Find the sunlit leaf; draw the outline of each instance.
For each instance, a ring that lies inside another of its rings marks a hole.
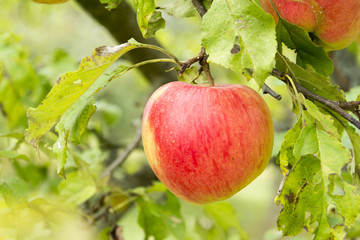
[[[292,170],[288,173],[281,190],[276,199],[277,203],[283,204],[283,209],[278,220],[278,227],[282,230],[285,235],[293,236],[299,234],[303,229],[303,225],[310,233],[316,233],[316,239],[343,239],[346,227],[351,227],[358,213],[358,209],[360,206],[360,197],[356,187],[343,180],[341,177],[342,168],[351,161],[351,155],[349,150],[343,147],[341,143],[326,132],[318,128],[317,121],[302,128],[298,138],[294,146],[294,156],[299,160]]]
[[[94,84],[100,75],[115,61],[122,55],[135,47],[127,43],[121,45],[113,47],[102,47],[95,49],[93,56],[84,58],[76,72],[69,72],[62,75],[42,103],[36,108],[30,108],[27,113],[29,120],[29,128],[25,131],[26,140],[37,147],[38,143],[40,139],[62,116],[90,87],[93,87],[88,94],[90,96],[100,89],[98,83],[94,90]]]
[[[293,126],[286,134],[282,143],[279,155],[278,156],[281,170],[284,175],[296,164],[297,160],[294,156],[293,151],[294,146],[299,135],[302,127],[302,119],[299,119]]]
[[[323,128],[327,133],[333,136],[339,140],[340,140],[341,137],[337,129],[334,124],[334,120],[332,116],[328,113],[325,113],[321,111],[320,110],[314,103],[309,100],[304,99],[303,103],[306,109],[306,113],[310,114],[310,116],[317,120],[317,121]]]
[[[202,25],[202,43],[209,55],[208,60],[241,73],[243,68],[249,68],[254,70],[253,76],[259,86],[262,86],[272,68],[276,51],[275,28],[275,24],[273,18],[267,14],[258,6],[254,2],[246,0],[231,0],[227,1],[219,0],[214,0],[208,12],[204,15]]]
[[[91,116],[95,112],[96,108],[94,104],[95,100],[90,98],[88,102],[84,101],[78,101],[69,108],[62,117],[58,124],[56,126],[55,130],[59,133],[59,137],[56,143],[54,144],[53,149],[57,156],[59,162],[58,167],[58,174],[61,176],[65,175],[63,171],[67,158],[66,147],[68,139],[75,143],[79,143],[81,134],[83,133]],[[83,96],[79,99],[84,98]]]

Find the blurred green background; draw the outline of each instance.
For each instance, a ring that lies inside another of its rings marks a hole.
[[[141,114],[148,97],[156,87],[140,70],[133,71],[114,81],[96,95],[98,108],[91,120],[80,144],[71,147],[72,154],[67,164],[67,180],[62,179],[56,175],[56,161],[51,149],[55,139],[53,131],[47,134],[42,141],[39,152],[23,141],[22,132],[27,128],[26,109],[38,105],[62,73],[76,70],[81,58],[91,55],[92,51],[98,46],[119,44],[111,34],[74,1],[53,5],[38,4],[28,0],[0,0],[0,102],[2,110],[0,117],[0,194],[0,235],[0,239],[106,239],[106,222],[97,221],[89,205],[109,189],[122,191],[123,186],[119,185],[139,172],[147,165],[143,150],[139,147],[132,152],[123,165],[115,170],[109,184],[98,177],[105,164],[114,159],[135,136]],[[284,135],[297,118],[291,111],[291,100],[285,85],[275,79],[268,79],[268,83],[274,90],[282,95],[283,99],[278,101],[267,95],[263,95],[268,104],[272,114],[276,131],[273,158],[264,173],[247,187],[225,202],[232,205],[239,223],[251,239],[264,239],[268,240],[283,239],[277,230],[276,221],[281,208],[275,204],[274,200],[282,178],[281,172],[275,162],[275,157],[280,147]],[[198,16],[184,19],[175,18],[165,14],[166,28],[157,33],[157,41],[183,61],[197,55],[201,47],[200,24],[201,20]],[[122,228],[124,239],[142,239],[144,234],[137,222],[137,209],[133,204],[119,210],[115,220]],[[180,201],[182,214],[186,223],[186,239],[207,239],[199,236],[197,228],[204,215],[204,208]],[[211,69],[217,83],[224,82],[246,84],[257,90],[257,86],[253,81],[215,65],[211,65]],[[355,59],[358,55],[358,45],[353,44],[347,54]],[[237,234],[233,234],[229,229],[225,239],[241,239]],[[311,239],[305,232],[303,235],[292,239]],[[360,91],[358,87],[353,89],[350,95]],[[169,73],[164,73],[170,79],[174,76]],[[122,27],[121,22],[117,31],[122,32]],[[121,60],[123,64],[128,60]]]

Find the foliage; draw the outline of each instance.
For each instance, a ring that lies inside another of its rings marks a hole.
[[[122,238],[121,225],[126,226],[126,214],[132,211],[136,204],[137,227],[141,227],[144,239],[252,239],[239,221],[237,206],[230,201],[203,206],[191,206],[179,200],[162,185],[156,182],[153,175],[147,176],[145,158],[134,133],[144,104],[153,86],[132,70],[145,65],[166,62],[173,64],[175,70],[182,73],[179,79],[196,82],[207,78],[194,66],[188,67],[169,51],[153,45],[138,43],[133,39],[113,47],[105,46],[96,48],[91,56],[83,58],[76,71],[65,70],[53,86],[50,68],[73,62],[66,52],[56,51],[53,61],[35,58],[13,33],[0,34],[0,239],[64,239],[68,238],[91,239],[110,239],[110,235]],[[228,0],[200,1],[207,11],[203,18],[196,17],[198,9],[188,0],[158,1],[135,0],[133,6],[139,28],[145,38],[160,38],[173,18],[188,22],[187,17],[194,17],[200,29],[201,41],[212,68],[219,71],[228,81],[238,83],[246,78],[255,80],[245,83],[257,89],[261,88],[265,82],[279,90],[294,113],[286,122],[293,127],[277,130],[276,134],[282,142],[275,145],[273,154],[277,168],[281,170],[282,180],[275,201],[282,209],[277,220],[277,228],[285,236],[304,235],[304,229],[315,239],[339,239],[359,237],[360,180],[360,132],[338,112],[325,103],[311,98],[295,86],[299,85],[332,103],[336,103],[360,99],[357,91],[353,100],[329,79],[335,68],[327,52],[315,45],[304,30],[281,19],[278,24],[253,1],[243,0]],[[124,54],[134,50],[143,52],[144,48],[163,52],[169,58],[148,60],[138,63],[130,63],[122,58]],[[115,9],[128,1],[100,1],[109,10]],[[354,43],[350,48],[355,58],[360,59],[359,46]],[[274,100],[266,100],[274,107],[272,113],[279,110]],[[102,92],[106,95],[114,95],[120,104],[114,104],[110,96],[103,97]],[[115,160],[120,159],[118,167],[109,169]]]

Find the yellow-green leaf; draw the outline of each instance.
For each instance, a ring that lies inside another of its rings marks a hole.
[[[128,51],[136,47],[128,43],[126,43],[121,45],[113,47],[100,47],[96,49],[91,57],[87,57],[82,60],[78,70],[74,72],[69,72],[62,75],[58,80],[55,86],[51,90],[47,96],[37,108],[32,108],[28,109],[27,114],[29,121],[29,126],[25,133],[26,140],[37,147],[41,137],[49,130],[53,127],[53,126],[72,105],[90,88],[104,71],[121,56]],[[94,93],[98,90],[99,89],[95,89]]]

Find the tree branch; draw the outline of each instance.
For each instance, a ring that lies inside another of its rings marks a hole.
[[[302,86],[298,83],[294,82],[296,88],[298,92],[302,93],[306,98],[314,100],[323,104],[347,120],[351,123],[357,128],[360,129],[360,121],[357,120],[348,113],[345,111],[348,110],[357,112],[359,111],[359,107],[360,101],[347,102],[343,102],[331,100],[327,99],[312,92]],[[287,84],[288,80],[286,78],[286,73],[284,73],[275,69],[273,69],[271,73],[271,74],[279,79]]]
[[[136,136],[135,137],[131,143],[127,145],[126,149],[121,153],[119,157],[112,162],[103,172],[100,177],[104,177],[110,175],[110,174],[114,169],[122,164],[134,149],[138,146],[141,141],[142,134],[141,133],[141,127],[137,128]]]
[[[188,68],[197,62],[200,62],[202,58],[204,58],[206,54],[204,48],[201,48],[201,50],[199,54],[197,56],[190,59],[186,61],[181,63],[181,65],[179,73],[180,75],[184,73],[187,68]]]
[[[192,0],[192,2],[198,12],[201,17],[203,17],[205,15],[207,11],[203,5],[202,6],[201,0]]]
[[[275,99],[279,101],[283,98],[282,97],[281,95],[277,93],[273,90],[266,84],[264,83],[262,87],[263,94],[268,94],[275,98]]]

